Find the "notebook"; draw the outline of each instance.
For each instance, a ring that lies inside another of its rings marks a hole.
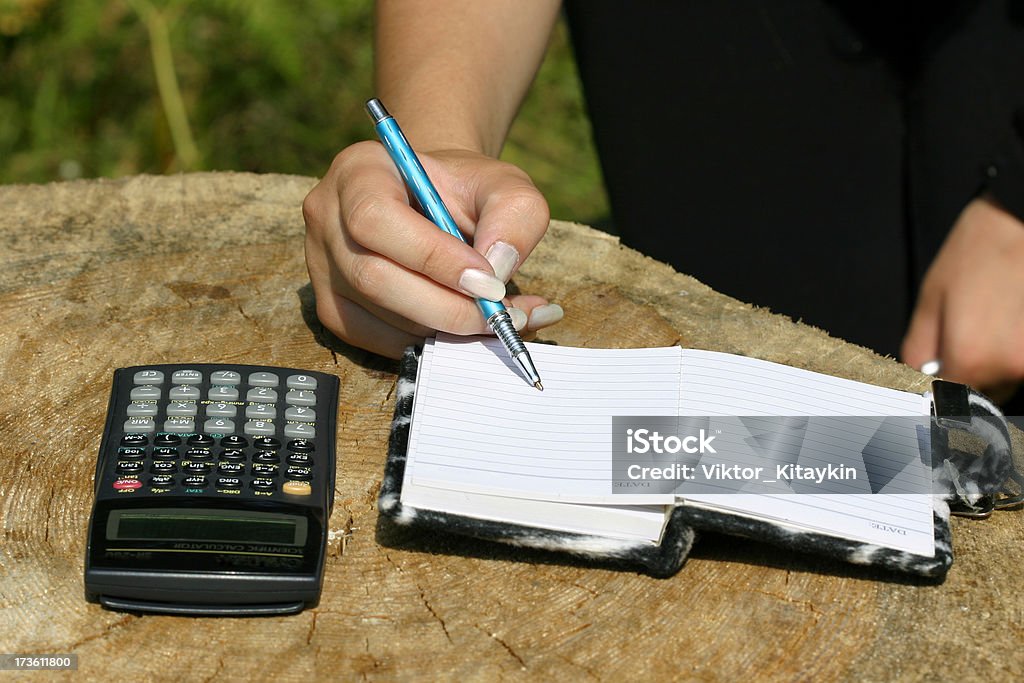
[[[599,349],[528,345],[545,384],[541,393],[523,380],[496,339],[443,336],[426,342],[419,357],[406,354],[380,507],[393,520],[522,544],[640,562],[662,576],[679,569],[698,528],[754,537],[868,564],[888,564],[923,574],[942,574],[951,562],[946,511],[930,490],[929,398],[733,354],[679,348]],[[623,426],[640,417],[677,425],[682,417],[693,430],[687,467],[705,474],[652,488],[623,475]],[[825,483],[815,480],[815,458],[846,458],[848,477]],[[716,475],[727,471],[754,472],[759,464],[765,473],[754,481]],[[799,467],[811,475],[808,483],[792,476]]]

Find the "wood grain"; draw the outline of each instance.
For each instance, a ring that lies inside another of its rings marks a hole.
[[[236,174],[198,174],[0,188],[0,301],[3,392],[0,396],[0,491],[4,538],[0,550],[0,651],[11,653],[78,653],[84,679],[194,680],[426,679],[721,680],[990,680],[1024,672],[1024,566],[1018,549],[1024,534],[1024,514],[1002,513],[984,522],[953,522],[957,562],[943,585],[873,572],[722,537],[704,537],[684,570],[668,581],[460,538],[424,537],[378,525],[375,501],[382,472],[395,380],[395,364],[341,344],[316,323],[303,260],[300,202],[314,179]],[[241,619],[139,617],[106,611],[83,600],[82,569],[93,472],[112,369],[125,365],[181,361],[279,364],[337,373],[343,386],[338,431],[339,466],[323,597],[319,607],[290,618]],[[742,353],[903,389],[922,390],[925,378],[895,362],[727,297],[584,226],[557,222],[515,282],[522,291],[544,294],[564,304],[567,318],[540,339],[579,346],[640,346],[674,344]]]

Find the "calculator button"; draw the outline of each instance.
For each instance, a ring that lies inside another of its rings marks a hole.
[[[204,421],[203,430],[204,432],[220,434],[235,432],[235,424],[232,420],[224,418],[215,418]]]
[[[232,475],[241,475],[244,471],[244,465],[237,462],[221,462],[218,467],[217,470],[219,474]]]
[[[287,378],[286,383],[287,388],[301,390],[315,390],[317,387],[317,382],[316,378],[306,375],[292,375]]]
[[[149,433],[155,431],[155,421],[150,417],[130,417],[124,424],[123,430],[127,433]]]
[[[201,393],[197,387],[188,385],[172,387],[168,393],[168,397],[170,400],[189,401],[196,401],[200,399]]]
[[[241,377],[240,373],[233,371],[216,371],[211,374],[211,384],[216,385],[228,385],[233,386],[241,383]]]
[[[182,481],[182,485],[187,488],[204,488],[208,485],[208,481],[206,477],[201,475],[191,475],[193,476],[188,476]]]
[[[261,420],[273,420],[276,416],[276,408],[271,404],[251,404],[246,407],[245,414],[246,418]]]
[[[112,487],[116,490],[132,490],[141,488],[143,484],[137,479],[119,479],[113,482]]]
[[[223,461],[238,462],[244,462],[245,458],[245,454],[244,451],[237,449],[225,449],[220,452],[219,459]]]
[[[266,451],[259,451],[254,454],[252,459],[254,463],[276,463],[281,461],[276,451],[264,450]]]
[[[276,432],[273,423],[262,421],[250,421],[245,424],[243,429],[244,433],[251,436],[266,435],[272,435]]]
[[[178,452],[176,448],[172,447],[158,447],[153,449],[153,459],[178,459]]]
[[[207,400],[224,402],[225,401],[239,401],[239,393],[238,389],[232,386],[213,386],[208,391]]]
[[[191,369],[176,370],[172,375],[172,384],[179,385],[194,385],[202,383],[202,375],[199,371]]]
[[[251,473],[253,476],[268,477],[276,477],[279,471],[279,465],[267,463],[257,463],[252,464]]]
[[[223,437],[220,441],[220,445],[225,448],[244,448],[249,444],[246,438],[233,434]]]
[[[299,452],[311,452],[315,450],[315,446],[313,442],[305,439],[297,439],[289,442],[287,446],[289,450]]]
[[[211,456],[211,452],[209,448],[199,447],[192,447],[187,449],[186,455],[189,459],[198,460],[209,459]]]
[[[177,462],[162,460],[162,461],[154,461],[150,467],[150,472],[157,474],[172,474],[177,472]]]
[[[173,487],[175,482],[173,476],[166,474],[159,474],[151,477],[148,481],[149,486],[153,487],[164,488]]]
[[[154,439],[154,446],[176,446],[182,443],[181,437],[176,434],[158,434]]]
[[[159,400],[161,396],[161,389],[158,387],[150,385],[134,387],[130,392],[130,398],[132,401]]]
[[[263,387],[256,387],[249,390],[246,395],[246,401],[252,403],[276,403],[278,398],[277,393],[274,389]]]
[[[172,401],[167,406],[166,412],[168,416],[197,416],[197,404],[193,401]]]
[[[186,434],[195,432],[195,421],[189,417],[170,417],[165,421],[163,431],[178,434]]]
[[[277,387],[279,383],[279,379],[276,374],[268,372],[257,372],[249,374],[248,382],[251,386],[260,387]]]
[[[209,472],[213,469],[213,465],[211,462],[189,461],[183,461],[182,466],[184,471],[194,474],[204,474]]]
[[[134,447],[127,447],[123,448],[120,448],[118,452],[118,459],[131,460],[141,459],[145,457],[146,451],[144,448]]]
[[[285,472],[285,476],[290,480],[302,480],[306,481],[312,479],[312,468],[308,467],[294,466],[289,466]]]
[[[312,407],[316,405],[316,396],[315,392],[303,390],[290,390],[286,395],[285,402],[289,405]]]
[[[276,438],[264,436],[254,439],[254,447],[261,450],[278,450],[281,446],[281,442]]]
[[[206,410],[206,415],[209,417],[221,417],[232,418],[236,416],[237,412],[237,406],[227,403],[220,402],[207,405]]]
[[[121,439],[120,443],[125,446],[145,446],[148,442],[148,437],[143,433],[127,433]]]
[[[130,417],[137,416],[146,416],[155,417],[157,413],[157,403],[149,403],[131,402],[126,409],[126,415]]]
[[[306,467],[311,467],[313,464],[313,460],[311,455],[307,453],[290,453],[287,460],[289,465],[294,465]]]
[[[290,495],[303,496],[311,495],[312,490],[310,483],[303,481],[287,481],[282,488],[283,492]]]
[[[156,370],[144,370],[135,372],[133,379],[133,383],[136,385],[161,385],[164,381],[164,373]]]
[[[274,480],[266,478],[254,478],[250,484],[252,488],[261,491],[271,491],[276,490],[276,483]]]
[[[142,471],[143,467],[143,463],[138,461],[118,461],[116,468],[116,472],[119,474],[136,474]]]
[[[214,440],[212,437],[205,434],[195,434],[188,438],[187,443],[192,446],[210,447],[214,444]]]
[[[311,439],[315,438],[315,428],[309,425],[300,423],[294,424],[286,424],[284,430],[284,434],[286,437],[307,439]]]
[[[216,487],[219,489],[239,489],[242,485],[241,479],[234,477],[221,477],[216,480]]]
[[[316,414],[313,409],[306,407],[289,406],[286,410],[285,415],[285,419],[289,421],[312,422],[316,422]]]

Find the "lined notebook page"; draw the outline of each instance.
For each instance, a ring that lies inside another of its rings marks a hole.
[[[919,416],[929,414],[929,404],[921,395],[872,385],[813,372],[767,361],[724,353],[690,349],[683,349],[682,354],[680,414],[702,416],[734,416],[738,415],[795,416],[807,415],[824,416]]]
[[[416,485],[509,497],[579,503],[660,505],[674,503],[674,496],[612,494],[611,415],[677,415],[680,395],[680,351],[678,347],[643,349],[585,349],[533,344],[528,346],[546,388],[542,393],[526,382],[497,339],[469,339],[439,335],[437,342],[425,346],[417,382],[404,487]]]
[[[721,353],[688,349],[682,351],[680,414],[698,416],[927,416],[930,406],[923,396],[833,377],[765,361]],[[832,535],[891,547],[926,556],[934,556],[934,528],[931,496],[920,492],[930,490],[930,472],[921,462],[910,463],[900,475],[906,479],[913,495],[878,493],[831,495],[814,494],[788,495],[716,495],[688,494],[685,500],[717,509],[730,510]],[[912,419],[892,425],[890,438],[918,444]]]

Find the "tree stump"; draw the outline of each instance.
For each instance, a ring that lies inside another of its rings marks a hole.
[[[3,523],[0,569],[0,653],[77,653],[80,673],[91,679],[188,680],[436,679],[755,680],[995,680],[1024,671],[1023,514],[1003,513],[983,522],[953,520],[956,563],[943,585],[786,552],[752,542],[705,535],[681,573],[666,581],[547,554],[441,535],[425,538],[379,526],[375,503],[384,463],[398,365],[340,343],[315,321],[303,258],[300,203],[314,178],[220,173],[0,187],[2,349],[5,390],[0,398],[0,489]],[[315,609],[282,618],[214,619],[131,615],[107,611],[83,600],[83,563],[93,475],[112,371],[115,367],[163,362],[224,362],[283,365],[335,373],[341,379],[336,496],[322,599]],[[557,221],[515,282],[522,291],[544,294],[565,307],[566,319],[540,337],[562,345],[635,347],[675,344],[744,354],[901,389],[923,391],[927,379],[910,369],[780,316],[730,299],[590,228]]]

